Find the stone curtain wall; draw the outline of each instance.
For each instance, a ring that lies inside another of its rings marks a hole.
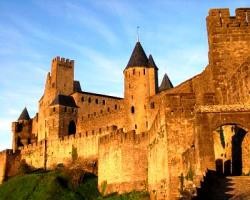
[[[151,127],[149,131],[149,135],[148,156],[148,190],[150,194],[151,199],[167,199],[169,196],[169,179],[168,156],[168,151],[167,136],[165,118],[165,109],[160,109],[157,114]]]
[[[137,191],[146,190],[147,178],[147,150],[148,136],[144,133],[140,134],[136,134],[135,131],[124,133],[122,129],[117,129],[119,130],[114,130],[111,134],[101,137],[99,142],[98,171],[98,186],[99,190],[105,194],[110,194],[114,192],[122,193],[131,191],[135,190]]]
[[[45,140],[25,146],[20,148],[21,152],[21,159],[25,159],[26,163],[36,168],[43,168],[46,159],[47,163],[47,168],[51,168],[55,167],[58,163],[66,163],[72,160],[72,152],[73,148],[75,149],[77,156],[86,159],[98,159],[98,140],[101,135],[108,134],[112,127],[105,127],[107,128],[102,128],[94,130],[88,131],[89,135],[82,134],[66,136],[57,140],[50,140],[46,141],[46,146],[45,144]],[[45,152],[45,146],[47,150]]]
[[[7,156],[7,150],[0,152],[0,184],[3,183],[4,179],[5,181],[6,172]]]

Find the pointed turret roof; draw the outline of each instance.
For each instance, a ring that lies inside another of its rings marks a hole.
[[[151,67],[152,67],[158,70],[158,67],[157,67],[151,54],[150,53],[148,60],[148,66]]]
[[[30,117],[26,107],[25,107],[22,112],[18,119],[18,121],[21,120],[30,120]]]
[[[81,86],[79,81],[74,81],[74,86],[73,84],[74,88],[74,92],[81,92],[82,91]]]
[[[165,74],[162,80],[161,84],[159,88],[159,91],[161,91],[173,88],[173,85],[170,80],[168,76],[166,75],[168,74]]]
[[[139,66],[146,67],[148,66],[148,59],[139,41],[138,41],[135,46],[128,63],[126,69],[130,67],[136,67],[134,66],[141,67]]]

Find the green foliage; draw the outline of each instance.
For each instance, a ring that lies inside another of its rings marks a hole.
[[[71,156],[72,158],[72,162],[75,162],[78,158],[77,148],[76,147],[75,148],[73,144],[72,147],[72,152]]]
[[[220,134],[220,139],[222,147],[225,148],[225,143],[224,132],[222,126],[221,126],[217,132]]]
[[[74,190],[75,190],[79,187],[82,182],[83,182],[85,173],[86,173],[82,167],[78,164],[74,164],[69,168],[65,168],[61,171],[64,176],[68,178],[67,179],[69,182],[69,186]]]
[[[181,175],[179,176],[180,186],[180,190],[179,188],[180,193],[182,193],[184,189],[184,176],[182,172]]]
[[[120,195],[117,195],[115,194],[108,197],[99,197],[98,200],[149,200],[149,194],[146,192],[134,192],[136,191],[133,192]]]
[[[101,183],[101,194],[104,195],[105,195],[106,190],[107,186],[107,181],[105,181]]]
[[[188,180],[193,181],[194,175],[195,175],[193,169],[190,167],[185,178],[187,179],[185,180]]]
[[[134,192],[121,195],[112,195],[108,197],[102,197],[97,188],[97,177],[90,174],[86,174],[82,183],[74,190],[71,189],[68,177],[58,170],[53,172],[39,173],[35,173],[22,176],[17,176],[12,178],[0,186],[0,199],[3,200],[60,200],[148,200],[149,198],[148,194],[144,192]]]
[[[21,160],[20,165],[18,170],[18,174],[22,175],[27,174],[31,172],[32,172],[32,168],[27,164],[25,160]]]
[[[31,174],[23,176],[18,176],[11,179],[5,183],[0,187],[0,194],[1,200],[24,200],[29,199],[34,200],[38,199],[49,200],[54,200],[58,199],[63,200],[72,200],[77,199],[77,195],[75,194],[67,188],[64,187],[56,178],[56,177],[55,173],[45,173],[41,174]]]

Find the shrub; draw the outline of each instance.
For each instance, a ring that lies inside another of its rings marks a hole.
[[[25,160],[21,160],[20,165],[18,170],[18,174],[22,175],[27,174],[31,172],[32,172],[32,168],[27,164]]]

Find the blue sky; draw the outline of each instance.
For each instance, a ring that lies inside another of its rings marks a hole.
[[[73,1],[59,0],[0,0],[0,58],[1,62],[0,85],[0,149],[11,148],[11,122],[16,120],[26,105],[32,118],[38,109],[38,101],[43,92],[46,74],[50,69],[51,59],[56,56],[61,56],[75,60],[75,79],[81,81],[82,90],[119,96],[123,96],[123,76],[122,72],[128,61],[137,39],[136,27],[140,25],[140,40],[147,54],[152,54],[159,69],[159,79],[161,79],[164,73],[168,74],[172,82],[176,85],[202,71],[207,64],[207,35],[205,21],[209,8],[228,7],[234,16],[234,8],[250,6],[248,0],[243,1],[239,0],[153,0],[135,0],[77,0]]]

